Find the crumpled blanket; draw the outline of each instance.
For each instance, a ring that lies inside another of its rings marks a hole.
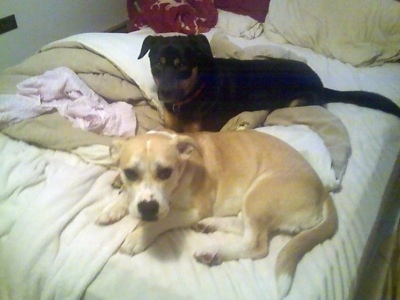
[[[131,30],[137,30],[144,27],[149,26],[157,32],[159,33],[170,32],[178,32],[188,34],[197,34],[209,31],[213,27],[216,25],[218,17],[217,9],[216,9],[212,0],[153,0],[149,1],[137,1],[140,7],[140,11],[134,9],[132,2],[128,0],[128,12],[131,22]]]
[[[347,129],[340,119],[321,106],[307,106],[303,107],[293,107],[280,109],[270,112],[265,110],[252,112],[244,112],[234,117],[223,127],[222,131],[239,130],[257,128],[261,128],[261,131],[272,134],[266,128],[289,126],[292,128],[297,125],[305,126],[314,132],[319,135],[330,155],[332,170],[334,171],[336,180],[330,180],[332,189],[337,188],[339,185],[345,172],[349,158],[351,154],[351,147],[350,138]],[[300,153],[307,154],[303,156],[311,156],[305,152],[317,150],[313,148],[317,145],[318,141],[310,144],[310,140],[305,139],[305,142],[300,138],[302,150],[295,147]],[[303,133],[295,132],[298,130],[289,130],[292,135],[283,140],[289,144],[296,142],[296,135],[306,135]],[[278,131],[279,135],[285,136],[286,132]],[[322,164],[326,167],[326,163]],[[313,166],[315,165],[309,161]]]
[[[214,57],[223,58],[231,58],[243,60],[262,59],[274,58],[287,59],[299,61],[307,63],[306,59],[300,56],[293,51],[274,45],[270,44],[266,45],[250,46],[245,48],[242,48],[230,41],[227,35],[223,32],[217,32],[211,36],[210,44]],[[247,31],[246,35],[247,34],[251,34],[251,31]]]
[[[15,95],[0,95],[0,129],[10,124],[41,115],[56,110],[76,127],[100,134],[111,136],[135,136],[137,124],[135,113],[133,108],[129,103],[119,102],[109,104],[92,90],[71,70],[65,67],[61,67],[46,72],[42,75],[33,77],[26,80],[17,85],[18,93]]]

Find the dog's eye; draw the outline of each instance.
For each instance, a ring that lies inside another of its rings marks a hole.
[[[157,60],[157,65],[162,65],[166,64],[166,58],[164,57],[160,57],[158,61]]]
[[[127,179],[131,181],[135,181],[139,179],[139,175],[137,171],[133,169],[124,169],[124,171],[123,171]]]
[[[173,171],[172,168],[166,167],[159,167],[157,170],[157,177],[162,180],[167,180],[171,175]]]

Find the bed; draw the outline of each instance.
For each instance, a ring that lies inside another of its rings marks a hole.
[[[277,299],[274,265],[277,255],[291,236],[277,235],[271,240],[270,253],[265,259],[228,262],[211,268],[198,263],[191,257],[197,247],[216,244],[235,237],[224,233],[201,234],[188,229],[174,230],[163,235],[146,251],[133,257],[120,254],[117,250],[128,233],[138,222],[128,216],[111,226],[97,226],[95,222],[101,210],[120,196],[111,185],[117,173],[109,156],[109,147],[115,137],[128,137],[163,127],[162,116],[147,58],[137,60],[142,41],[148,35],[156,32],[203,33],[209,39],[215,56],[242,59],[265,59],[277,57],[304,61],[316,71],[326,87],[341,90],[364,90],[382,94],[400,106],[400,3],[395,1],[329,1],[294,0],[256,1],[203,1],[186,1],[185,10],[173,1],[150,1],[134,14],[132,3],[128,2],[132,33],[88,33],[71,36],[43,46],[38,53],[19,64],[0,73],[0,299]],[[246,123],[282,138],[303,153],[315,167],[326,185],[331,189],[338,216],[339,227],[335,235],[306,254],[299,264],[287,299],[391,299],[400,298],[399,222],[400,207],[400,118],[383,112],[347,104],[336,103],[321,107],[284,109],[270,113],[243,114],[231,120],[223,130],[236,130]]]

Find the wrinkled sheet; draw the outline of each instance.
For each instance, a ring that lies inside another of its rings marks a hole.
[[[103,167],[85,163],[75,155],[36,148],[0,135],[0,158],[2,167],[0,173],[0,254],[0,281],[8,286],[9,299],[79,299],[86,287],[98,274],[102,266],[115,251],[126,235],[135,226],[129,218],[117,225],[117,233],[110,227],[99,228],[93,221],[103,203],[118,197],[118,191],[112,190],[111,183],[116,173]],[[106,245],[109,240],[112,244]]]

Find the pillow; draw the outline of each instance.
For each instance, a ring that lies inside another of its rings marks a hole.
[[[176,0],[165,1],[153,0],[141,0],[134,3],[139,7],[134,6],[131,1],[128,1],[128,13],[130,20],[130,29],[134,31],[144,27],[149,26],[158,33],[175,32],[190,34],[197,34],[206,32],[216,25],[218,17],[217,11],[212,0],[186,0],[182,1]]]
[[[264,32],[269,40],[279,43],[285,41],[295,45],[310,48],[316,52],[356,66],[380,65],[386,62],[392,62],[400,59],[400,3],[392,0],[322,0],[318,1],[310,0],[271,0],[269,8],[269,12],[265,20]]]

